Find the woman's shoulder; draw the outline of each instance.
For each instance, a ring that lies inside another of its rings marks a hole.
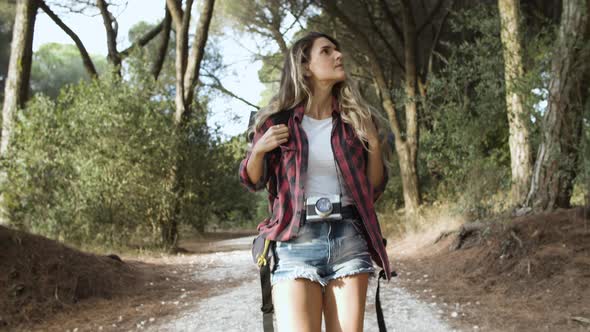
[[[272,114],[269,117],[265,122],[265,126],[268,122],[269,125],[283,124],[287,124],[289,119],[292,115],[293,113],[293,109],[289,109],[285,110],[282,110]]]
[[[289,120],[293,113],[293,109],[287,109],[267,115],[265,119],[259,121],[263,121],[260,125],[256,126],[256,132],[264,132],[274,125],[281,124],[287,124]]]

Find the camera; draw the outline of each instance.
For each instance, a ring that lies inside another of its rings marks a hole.
[[[340,195],[331,195],[327,196],[318,196],[308,197],[306,200],[306,221],[336,220],[342,219],[341,210],[341,200]]]

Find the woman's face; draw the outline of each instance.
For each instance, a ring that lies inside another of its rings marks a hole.
[[[324,37],[320,37],[315,40],[312,46],[310,53],[311,60],[306,65],[306,76],[311,79],[314,84],[323,83],[334,84],[346,80],[346,74],[344,70],[342,59],[342,54],[330,40]]]

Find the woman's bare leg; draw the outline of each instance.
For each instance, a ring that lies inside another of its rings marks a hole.
[[[277,325],[279,332],[293,331],[312,332],[318,332],[321,330],[322,316],[322,288],[320,284],[306,279],[298,279],[290,281],[282,281],[273,286],[273,302]]]
[[[324,313],[326,324],[326,332],[362,332],[369,275],[368,273],[364,273],[355,275],[336,279],[329,282],[325,289],[324,302]]]

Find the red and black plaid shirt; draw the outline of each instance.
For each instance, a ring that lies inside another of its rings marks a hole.
[[[258,231],[264,234],[269,240],[284,241],[296,237],[305,217],[305,196],[304,186],[308,165],[308,142],[301,124],[304,113],[304,107],[300,106],[286,112],[292,113],[288,116],[289,140],[274,150],[265,154],[263,175],[257,183],[252,183],[248,177],[246,166],[250,157],[250,151],[240,165],[240,181],[251,191],[256,191],[267,187],[269,194],[269,211],[271,215],[258,225]],[[374,203],[383,192],[388,179],[386,169],[380,186],[373,187],[366,174],[367,160],[367,153],[351,126],[341,120],[338,105],[334,97],[332,114],[333,124],[331,140],[334,156],[339,167],[344,181],[355,204],[366,230],[367,241],[373,258],[383,269],[389,280],[391,273],[389,263],[380,228],[374,207]],[[255,145],[267,129],[279,122],[277,116],[271,116],[263,124],[260,129],[255,132],[252,144]]]

